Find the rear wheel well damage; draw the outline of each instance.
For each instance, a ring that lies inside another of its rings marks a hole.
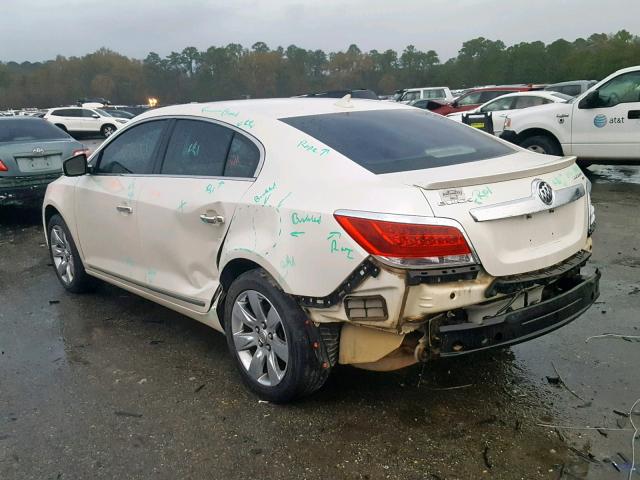
[[[250,260],[242,258],[238,258],[227,263],[221,272],[220,279],[221,291],[216,310],[218,317],[223,328],[225,327],[224,322],[224,308],[226,293],[235,279],[244,273],[262,267],[258,264]]]

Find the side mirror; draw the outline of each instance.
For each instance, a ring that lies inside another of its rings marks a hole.
[[[84,154],[79,154],[67,159],[63,163],[63,171],[65,176],[72,177],[80,176],[85,175],[88,171],[87,156]]]
[[[596,108],[598,105],[599,97],[600,99],[598,90],[594,90],[581,99],[578,105],[578,108],[583,109],[589,109]]]
[[[91,116],[96,119],[100,118],[100,115],[96,114],[92,114]]]
[[[454,100],[450,105],[455,108],[457,108],[459,105],[457,100]]]

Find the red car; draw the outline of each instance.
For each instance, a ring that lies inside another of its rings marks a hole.
[[[450,103],[431,110],[435,113],[446,115],[452,113],[470,110],[479,106],[497,97],[510,93],[540,89],[541,87],[529,85],[524,85],[520,86],[499,86],[474,89],[462,95]]]

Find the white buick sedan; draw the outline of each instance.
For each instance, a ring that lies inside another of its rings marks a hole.
[[[580,274],[590,256],[594,214],[590,202],[590,184],[572,157],[541,156],[444,117],[396,103],[345,99],[306,98],[236,101],[166,107],[143,114],[110,137],[88,160],[82,154],[64,162],[65,176],[49,185],[43,207],[43,219],[55,272],[63,286],[72,293],[90,290],[99,278],[225,332],[230,351],[245,384],[262,398],[281,403],[320,389],[336,363],[377,370],[390,370],[440,357],[457,356],[529,340],[567,324],[584,312],[598,296],[599,272]]]

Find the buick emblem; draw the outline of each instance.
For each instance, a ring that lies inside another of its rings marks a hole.
[[[552,187],[546,181],[538,180],[535,188],[540,199],[547,205],[551,205],[553,201],[554,197],[554,193]]]
[[[41,147],[34,147],[32,151],[33,154],[40,155],[44,154],[44,149]]]

